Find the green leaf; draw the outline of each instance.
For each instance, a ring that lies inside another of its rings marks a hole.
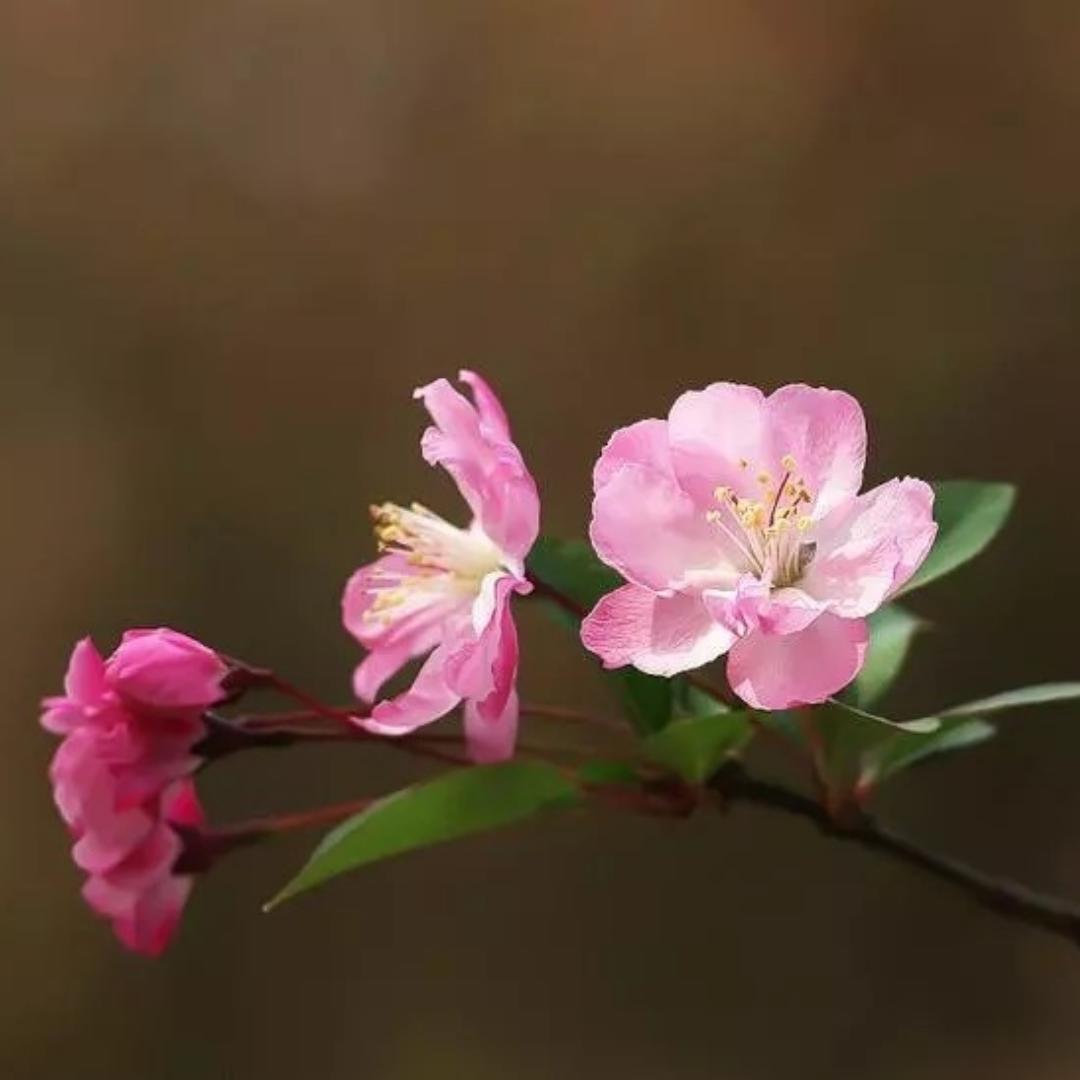
[[[326,834],[300,872],[266,906],[267,910],[340,874],[407,851],[521,821],[541,811],[574,803],[581,797],[577,789],[560,771],[544,763],[516,761],[494,765],[473,767],[446,774],[430,782],[409,787],[382,799]]]
[[[624,707],[627,712],[635,731],[642,735],[662,730],[671,718],[674,687],[673,680],[650,676],[630,667],[609,673],[618,686]]]
[[[643,741],[643,749],[652,760],[675,773],[689,783],[702,784],[713,774],[727,756],[740,750],[752,738],[752,716],[745,712],[723,712],[710,715],[678,719]]]
[[[897,733],[865,755],[861,768],[860,785],[876,784],[899,772],[933,756],[974,746],[992,737],[996,732],[995,728],[984,720],[959,717],[942,718],[941,727],[935,732],[924,734],[908,732]]]
[[[592,607],[602,596],[623,584],[619,574],[601,562],[587,542],[580,540],[564,540],[548,537],[540,537],[534,546],[527,560],[529,573],[549,587],[570,599],[584,610]]]
[[[603,760],[597,760],[584,763],[578,767],[577,774],[580,781],[585,784],[605,786],[624,785],[636,785],[640,782],[640,778],[636,770],[628,764],[622,762]]]
[[[880,609],[869,617],[871,640],[867,657],[860,674],[844,696],[858,708],[869,708],[884,696],[892,686],[901,671],[915,636],[926,625],[922,620],[899,606],[890,604]]]
[[[528,560],[528,570],[533,577],[568,599],[582,611],[587,611],[603,596],[624,584],[619,575],[601,562],[587,543],[542,537],[537,541]],[[649,734],[663,728],[672,717],[675,686],[674,681],[643,674],[630,666],[609,674],[635,730],[640,734]],[[549,606],[559,621],[576,631],[581,620],[553,601]]]
[[[792,711],[784,710],[761,713],[760,718],[763,724],[774,729],[798,744],[805,744],[806,740],[803,726],[800,722],[798,714]]]
[[[675,698],[673,714],[675,718],[704,716],[733,711],[731,707],[700,688],[683,679],[674,679]]]
[[[983,715],[1005,711],[1011,709],[1080,699],[1080,682],[1059,682],[1043,684],[1005,692],[963,705],[950,708],[940,715],[950,717]]]
[[[1013,485],[970,481],[946,481],[933,484],[936,496],[934,516],[939,526],[938,535],[930,554],[912,579],[896,593],[897,597],[919,588],[951,572],[983,551],[1004,525],[1015,502],[1016,491]]]

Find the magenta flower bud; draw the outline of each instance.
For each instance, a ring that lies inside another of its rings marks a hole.
[[[216,653],[192,638],[168,629],[129,630],[106,665],[106,677],[111,687],[130,705],[164,715],[195,710],[200,712],[219,702],[225,695],[221,685],[229,670]]]
[[[201,711],[222,697],[220,685],[226,669],[215,653],[189,638],[168,630],[128,632],[116,653],[106,663],[89,638],[77,644],[71,657],[63,695],[44,701],[43,727],[64,738],[49,768],[56,804],[73,837],[73,860],[87,876],[82,895],[92,909],[110,920],[119,939],[132,950],[155,956],[165,948],[177,925],[192,884],[190,875],[175,871],[184,847],[180,833],[201,827],[202,815],[190,777],[201,761],[192,749],[207,734]]]

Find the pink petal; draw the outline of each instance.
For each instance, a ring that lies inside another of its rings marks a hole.
[[[759,609],[758,616],[760,629],[763,633],[773,635],[783,635],[796,633],[802,631],[828,610],[828,604],[817,600],[799,588],[789,587],[773,591]]]
[[[173,784],[162,793],[161,810],[163,818],[172,823],[193,828],[201,827],[205,822],[205,814],[198,798],[195,785],[190,779],[184,779]]]
[[[107,679],[111,687],[129,703],[137,707],[166,714],[179,711],[206,709],[223,698],[222,682],[228,672],[227,667],[216,653],[191,637],[165,628],[160,629],[128,631],[117,649],[106,664]]]
[[[376,617],[369,617],[369,613],[380,594],[389,588],[399,587],[401,581],[415,577],[416,569],[404,555],[390,554],[381,557],[356,571],[347,584],[343,595],[342,610],[344,627],[363,645],[370,650],[389,647],[419,639],[430,640],[432,628],[438,628],[454,611],[467,605],[460,598],[434,590],[410,589],[402,602]],[[417,648],[416,655],[434,646],[434,642],[425,649]]]
[[[169,875],[182,852],[182,842],[176,831],[166,822],[159,820],[154,827],[137,846],[132,849],[123,861],[109,870],[105,875],[111,884],[135,892],[145,890]]]
[[[606,444],[594,468],[593,477],[594,490],[598,490],[611,479],[614,474],[626,464],[647,466],[675,482],[668,439],[668,424],[666,420],[646,419],[615,431]]]
[[[92,640],[88,637],[78,642],[73,650],[65,680],[65,692],[67,697],[73,701],[83,705],[96,705],[107,692],[104,661]]]
[[[757,631],[770,635],[795,633],[806,628],[826,610],[826,606],[795,587],[773,590],[765,582],[748,573],[741,578],[734,590],[706,590],[702,597],[712,617],[741,637]]]
[[[535,482],[526,467],[516,446],[498,424],[483,420],[478,409],[443,378],[415,391],[415,396],[423,400],[435,423],[425,431],[421,444],[423,455],[430,465],[442,465],[453,478],[487,536],[511,558],[523,559],[534,543],[539,531],[539,498]],[[483,406],[489,418],[491,405]]]
[[[195,733],[183,735],[153,736],[146,739],[141,757],[129,764],[111,766],[116,787],[115,796],[118,807],[134,806],[158,794],[167,786],[194,773],[202,760],[190,751],[204,734],[205,729],[200,725]]]
[[[191,877],[168,875],[149,887],[138,891],[115,885],[107,878],[91,876],[83,886],[82,894],[89,906],[99,914],[109,919],[118,938],[128,949],[153,957],[162,953],[174,935],[193,885]]]
[[[367,655],[355,668],[353,679],[354,694],[359,701],[367,703],[375,701],[384,684],[413,659],[427,650],[414,651],[410,641],[376,649]]]
[[[43,728],[53,734],[64,735],[74,730],[87,721],[84,707],[66,698],[53,697],[47,699],[42,703],[44,711],[40,721]]]
[[[493,434],[502,439],[509,441],[511,437],[509,419],[500,401],[488,383],[475,372],[463,369],[459,373],[459,380],[469,386],[482,424],[487,426]]]
[[[375,705],[370,717],[358,719],[358,723],[367,730],[379,734],[392,736],[405,734],[434,721],[447,714],[460,703],[461,697],[447,685],[444,668],[455,642],[448,642],[441,645],[428,657],[410,688],[399,696]]]
[[[783,387],[774,392],[766,402],[768,441],[767,459],[763,466],[778,480],[783,468],[782,460],[787,454],[794,458],[797,466],[794,477],[805,480],[814,498],[811,511],[818,520],[839,504],[857,494],[861,486],[866,454],[867,435],[864,415],[857,400],[845,392],[796,384]]]
[[[492,754],[499,753],[505,757],[512,751],[517,722],[515,687],[519,653],[518,639],[510,605],[515,583],[512,578],[503,577],[495,583],[492,614],[474,640],[463,642],[448,659],[445,671],[447,682],[467,703],[467,734],[471,752],[476,760],[495,760]]]
[[[813,530],[818,552],[804,575],[803,588],[816,597],[832,601],[835,612],[846,617],[862,617],[874,611],[915,572],[931,548],[937,529],[932,516],[934,491],[921,480],[893,480],[837,507]]]
[[[861,619],[845,619],[826,612],[804,630],[788,635],[770,636],[757,631],[742,639],[732,648],[728,663],[728,680],[736,694],[755,709],[778,710],[819,703],[836,693],[856,677],[865,659],[869,638],[866,622]]]
[[[138,901],[138,896],[130,890],[113,885],[107,878],[99,876],[90,876],[84,884],[81,891],[84,900],[94,912],[112,921],[117,935],[125,946],[135,950],[135,935],[133,931],[134,912]]]
[[[54,799],[64,821],[73,828],[81,828],[101,806],[103,813],[111,813],[114,806],[115,785],[110,771],[99,757],[93,732],[80,727],[63,740],[53,757],[48,770],[53,789]]]
[[[707,664],[727,651],[735,640],[735,634],[711,617],[701,597],[690,593],[665,598],[634,585],[626,585],[603,597],[582,623],[581,638],[586,647],[600,657],[607,669],[631,665],[648,674],[669,677]]]
[[[358,570],[347,584],[343,599],[343,621],[347,630],[370,651],[356,669],[353,680],[356,696],[363,701],[374,701],[386,681],[410,661],[432,651],[450,630],[468,617],[467,599],[453,595],[414,589],[406,600],[386,613],[388,617],[369,617],[369,612],[381,590],[393,585],[394,580],[413,575],[415,571],[401,555],[387,555]]]
[[[729,383],[714,383],[703,390],[687,392],[677,399],[669,414],[669,435],[672,461],[681,485],[692,494],[701,505],[710,505],[717,486],[728,487],[739,496],[757,498],[759,491],[756,479],[758,472],[769,467],[769,433],[764,395],[755,387]]]
[[[476,701],[466,701],[464,711],[464,726],[470,756],[477,764],[486,764],[509,759],[513,756],[519,719],[519,703],[516,691],[511,691],[499,711],[487,716]]]
[[[194,879],[189,876],[170,875],[140,896],[133,922],[127,927],[128,947],[151,957],[159,956],[167,948],[178,929],[182,914],[194,885]]]
[[[154,832],[154,821],[142,810],[132,809],[118,813],[95,815],[88,829],[76,842],[72,850],[73,858],[79,868],[91,874],[99,874],[109,872],[121,863]]]
[[[717,583],[736,580],[738,555],[729,548],[722,533],[706,519],[706,512],[676,482],[650,467],[627,463],[614,472],[594,496],[590,538],[598,556],[632,582],[658,592],[681,588],[692,571],[711,575]]]

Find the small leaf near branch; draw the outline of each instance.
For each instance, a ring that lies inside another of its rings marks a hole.
[[[889,691],[900,673],[916,636],[926,625],[923,620],[894,603],[883,607],[869,617],[871,640],[866,660],[856,680],[844,695],[844,699],[859,708],[864,709],[871,707]]]
[[[689,783],[703,785],[730,755],[736,753],[748,743],[753,733],[751,715],[745,712],[723,712],[709,715],[677,719],[660,731],[643,740],[643,749],[651,759]]]
[[[394,793],[341,824],[325,836],[300,872],[266,905],[266,910],[347,871],[402,853],[525,820],[541,811],[574,804],[581,798],[578,788],[555,767],[537,762],[514,761],[500,764],[462,769]]]
[[[981,553],[1003,527],[1015,503],[1016,491],[1012,485],[971,481],[945,481],[934,483],[935,497],[934,517],[939,526],[936,540],[930,553],[916,574],[896,593],[897,597],[921,587],[951,572]]]

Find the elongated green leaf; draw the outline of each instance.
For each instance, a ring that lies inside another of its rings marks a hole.
[[[837,700],[831,699],[824,708],[831,708],[842,717],[862,722],[870,722],[888,729],[897,729],[910,732],[923,733],[934,731],[940,727],[940,720],[935,717],[927,717],[904,721],[894,721]]]
[[[419,848],[520,821],[544,810],[574,803],[580,796],[577,788],[555,767],[536,762],[519,761],[464,769],[403,790],[378,801],[325,836],[301,871],[267,904],[267,910],[338,875],[376,861]]]
[[[898,677],[917,633],[925,624],[916,616],[897,605],[891,604],[880,609],[869,617],[871,640],[867,657],[859,676],[843,697],[859,708],[869,708],[885,695]]]
[[[1013,485],[970,481],[946,481],[934,483],[935,499],[934,517],[939,526],[938,536],[928,557],[913,578],[897,592],[897,596],[913,591],[951,572],[983,551],[1002,528],[1015,502],[1016,491]]]
[[[652,760],[675,773],[688,782],[695,784],[704,783],[719,767],[728,755],[736,752],[746,745],[752,735],[752,722],[749,712],[725,712],[710,715],[678,719],[643,741],[643,748]]]
[[[624,584],[618,574],[600,562],[589,545],[585,542],[540,538],[528,559],[528,569],[532,576],[572,602],[586,613],[602,596]],[[672,716],[675,685],[672,680],[653,677],[628,667],[609,674],[635,730],[642,735],[662,729]],[[576,631],[581,620],[554,602],[549,605],[557,620]]]
[[[953,707],[945,711],[941,716],[980,716],[1005,711],[1012,709],[1080,699],[1080,682],[1059,682],[1038,685],[1005,692],[963,705]]]
[[[862,763],[860,781],[862,785],[877,784],[895,774],[933,756],[974,746],[987,740],[995,734],[995,727],[983,720],[960,717],[942,718],[941,726],[937,731],[925,734],[906,732],[896,733],[865,755]]]

